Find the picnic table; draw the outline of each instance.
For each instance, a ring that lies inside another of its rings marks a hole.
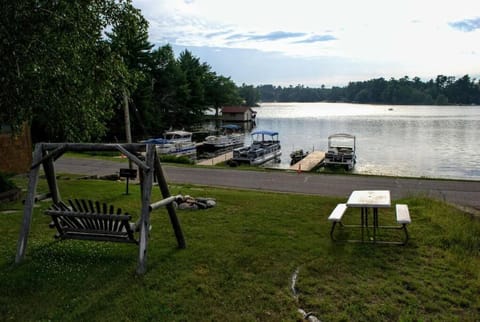
[[[352,192],[348,199],[347,204],[346,202],[347,207],[357,208],[361,208],[361,218],[362,240],[364,240],[364,231],[369,228],[368,222],[369,210],[371,209],[373,213],[373,240],[376,241],[376,234],[379,227],[378,214],[378,208],[388,208],[391,206],[390,191],[386,190],[357,190]]]
[[[408,206],[404,204],[396,204],[396,219],[399,226],[383,226],[379,224],[379,208],[391,208],[391,199],[389,190],[355,190],[350,195],[346,203],[338,204],[327,219],[333,223],[330,234],[333,241],[337,240],[333,235],[338,223],[342,228],[349,227],[359,227],[361,230],[361,238],[360,242],[366,242],[393,244],[406,244],[409,238],[407,228],[407,224],[411,223]],[[377,233],[379,229],[399,229],[404,230],[405,238],[402,242],[390,241],[377,241]],[[342,220],[343,216],[348,208],[360,208],[360,225],[343,225]],[[365,230],[368,234],[371,227],[373,230],[373,236],[372,240],[365,240]],[[373,223],[369,226],[369,216],[371,212]],[[345,240],[352,242],[356,242],[359,240]]]

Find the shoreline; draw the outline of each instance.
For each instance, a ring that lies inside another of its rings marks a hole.
[[[429,197],[449,203],[471,208],[480,211],[480,181],[470,181],[435,179],[413,178],[335,174],[298,173],[287,171],[248,170],[214,167],[210,167],[164,164],[163,167],[167,177],[168,184],[188,184],[258,190],[265,191],[296,193],[346,198],[353,190],[391,190],[393,200],[419,195]],[[59,158],[55,163],[56,172],[89,175],[109,175],[117,173],[122,166],[122,163],[97,159],[69,158]]]

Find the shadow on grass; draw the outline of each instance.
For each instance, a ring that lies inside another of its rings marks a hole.
[[[409,231],[412,238],[407,246],[383,246],[368,244],[333,244],[329,237],[330,225],[327,216],[340,199],[334,198],[176,185],[170,192],[217,198],[217,207],[203,211],[178,211],[187,243],[187,249],[178,250],[172,229],[165,211],[153,212],[146,274],[140,277],[135,274],[139,247],[124,244],[80,241],[51,242],[54,231],[48,228],[49,218],[40,214],[47,204],[35,210],[26,261],[18,267],[11,268],[21,219],[21,214],[5,216],[0,246],[0,320],[63,320],[115,321],[120,320],[188,321],[195,320],[256,321],[293,321],[299,319],[298,308],[316,312],[316,316],[325,321],[446,320],[474,320],[480,314],[478,267],[480,263],[480,224],[477,220],[445,204],[424,198],[410,198],[394,202],[408,203],[412,218]],[[133,212],[139,209],[138,187],[132,187],[132,196],[123,196],[124,185],[110,182],[72,182],[61,182],[62,196],[85,198],[93,195]],[[298,301],[291,295],[290,282],[292,274],[298,267]],[[352,212],[344,215],[358,225],[359,214]],[[393,217],[393,210],[382,210],[382,221]]]

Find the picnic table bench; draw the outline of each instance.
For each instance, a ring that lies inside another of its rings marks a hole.
[[[343,216],[345,213],[347,209],[347,205],[344,203],[340,203],[342,204],[337,204],[337,205],[329,216],[328,219],[329,221],[333,222],[330,234],[332,240],[335,240],[334,235],[334,231],[337,224],[339,224],[343,225],[341,221]]]

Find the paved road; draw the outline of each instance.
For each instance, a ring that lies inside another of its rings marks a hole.
[[[266,172],[211,168],[194,168],[170,166],[163,166],[169,183],[183,183],[262,190],[322,195],[329,196],[347,197],[352,190],[385,189],[391,191],[393,200],[405,197],[421,195],[438,199],[465,207],[471,208],[475,211],[480,211],[480,181],[428,180],[370,176],[317,174],[276,171]],[[67,173],[91,175],[106,175],[118,173],[120,167],[124,167],[121,163],[100,160],[68,158],[64,157],[55,162],[56,171],[60,173]]]

